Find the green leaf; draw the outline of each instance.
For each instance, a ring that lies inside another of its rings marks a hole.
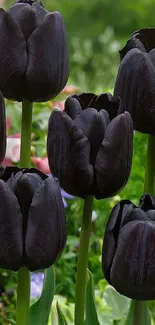
[[[58,325],[67,325],[67,323],[64,316],[58,303],[58,301],[56,307],[57,307],[58,319]]]
[[[17,323],[13,320],[9,319],[7,320],[10,325],[15,325]]]
[[[138,301],[132,300],[131,303],[128,315],[126,320],[125,325],[151,325],[151,319],[147,304],[147,302],[145,301]]]
[[[54,295],[55,285],[55,280],[54,269],[52,266],[45,271],[45,276],[43,288],[41,296],[32,306],[31,304],[30,310],[29,321],[29,325],[47,325],[49,316]]]
[[[92,274],[88,270],[88,275],[89,279],[87,284],[86,293],[86,314],[85,325],[100,325],[98,319],[95,303],[94,294],[94,286]]]
[[[130,301],[132,301],[128,298],[118,293],[112,286],[108,285],[107,285],[103,295],[104,300],[108,307],[110,307],[112,312],[112,319],[116,321],[122,321],[123,319],[125,320],[129,309]]]

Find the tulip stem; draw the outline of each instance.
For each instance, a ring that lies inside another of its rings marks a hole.
[[[76,289],[75,306],[75,325],[84,325],[84,318],[85,300],[86,278],[87,272],[88,258],[89,242],[91,226],[92,211],[93,203],[93,196],[88,196],[84,201],[84,206],[83,213],[81,230],[80,237],[80,243],[78,260],[77,273]]]
[[[17,298],[16,317],[16,325],[28,325],[29,312],[30,296],[30,273],[27,268],[23,267],[21,267],[18,272],[18,281]]]
[[[139,301],[131,300],[131,303],[127,319],[126,320],[125,325],[150,325],[151,323],[151,321],[149,311],[147,306],[147,302],[145,301]]]
[[[28,325],[29,312],[30,296],[30,273],[28,269],[24,267],[21,267],[18,272],[18,282],[17,297],[16,318],[16,325]],[[22,106],[22,118],[21,139],[20,164],[21,169],[22,168],[29,168],[30,166],[30,159],[31,139],[32,117],[32,110],[33,104],[28,101],[23,101]]]
[[[22,104],[22,122],[21,139],[21,143],[20,162],[20,167],[23,168],[29,168],[30,166],[30,157],[31,141],[31,137],[32,119],[32,111],[33,103],[32,103],[28,101],[23,101]]]
[[[145,177],[144,186],[144,193],[154,194],[154,190],[155,172],[155,136],[149,135],[148,138],[147,156],[146,159]]]

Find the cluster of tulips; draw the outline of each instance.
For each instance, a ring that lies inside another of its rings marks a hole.
[[[60,255],[66,243],[66,222],[59,184],[68,193],[84,199],[91,196],[97,199],[103,199],[113,196],[123,188],[128,180],[131,168],[133,149],[133,129],[155,136],[155,29],[143,29],[134,33],[120,53],[121,60],[114,88],[114,94],[104,93],[98,96],[92,93],[74,94],[67,98],[64,111],[54,110],[50,116],[47,140],[47,149],[49,164],[52,175],[48,176],[34,168],[26,166],[1,168],[0,173],[0,267],[12,270],[17,270],[21,267],[26,267],[30,270],[35,270],[47,268],[53,264]],[[8,99],[29,103],[48,100],[55,97],[64,87],[69,75],[69,59],[65,28],[61,14],[57,12],[49,13],[38,0],[18,0],[7,12],[0,8],[0,150],[0,162],[4,158],[6,146],[5,107],[3,96]],[[155,299],[155,198],[149,193],[143,193],[139,207],[128,200],[124,200],[118,203],[111,212],[104,235],[102,264],[105,277],[120,293],[134,299],[141,300]]]

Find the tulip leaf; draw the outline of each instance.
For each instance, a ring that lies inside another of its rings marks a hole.
[[[85,325],[100,325],[97,314],[95,303],[94,292],[94,284],[92,275],[89,270],[88,273],[88,281],[86,291],[86,314]]]
[[[53,299],[54,295],[55,285],[55,278],[54,269],[52,266],[45,271],[45,275],[43,288],[41,296],[30,308],[29,321],[29,325],[47,325]]]
[[[9,320],[7,320],[10,325],[15,325],[17,323],[13,320],[7,319]]]
[[[151,319],[147,304],[147,302],[145,301],[138,301],[132,300],[131,303],[128,315],[126,321],[124,325],[151,325]]]
[[[57,307],[58,319],[58,325],[67,325],[67,323],[64,316],[62,311],[58,303],[58,301],[56,307]]]

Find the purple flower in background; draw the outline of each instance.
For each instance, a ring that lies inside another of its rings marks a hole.
[[[41,294],[42,290],[44,277],[44,273],[42,272],[38,272],[40,273],[31,273],[31,298],[39,298]]]
[[[62,199],[65,209],[68,205],[68,204],[66,200],[67,199],[74,199],[74,196],[71,195],[66,192],[62,189],[61,190]]]

